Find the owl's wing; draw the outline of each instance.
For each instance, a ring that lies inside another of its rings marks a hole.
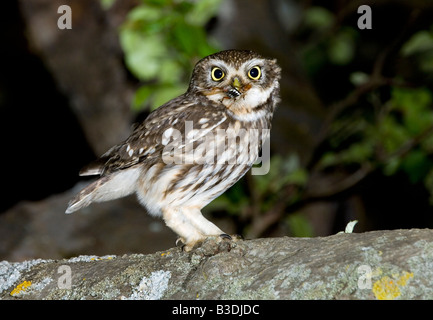
[[[205,108],[203,105],[192,102],[183,96],[181,96],[168,102],[151,113],[141,124],[137,126],[129,137],[123,142],[113,147],[104,154],[97,160],[84,167],[80,172],[81,176],[109,173],[125,169],[145,161],[159,161],[162,155],[164,149],[176,136],[174,133],[180,134],[183,142],[178,145],[183,148],[194,141],[184,136],[188,128],[200,129],[204,126],[206,127],[201,134],[195,134],[196,139],[212,130],[226,120],[223,110],[218,110],[214,108]]]

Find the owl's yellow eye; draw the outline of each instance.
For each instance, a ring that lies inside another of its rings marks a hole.
[[[217,67],[214,67],[211,72],[211,76],[214,81],[221,81],[224,77],[225,76],[224,71]]]
[[[256,80],[258,80],[261,76],[261,70],[259,66],[255,66],[249,70],[248,75],[251,79]]]

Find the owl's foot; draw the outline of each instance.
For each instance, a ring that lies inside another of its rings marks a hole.
[[[186,241],[184,238],[180,237],[175,241],[176,247],[180,247],[182,251],[187,252],[189,252],[200,245],[204,240],[205,239],[199,240],[186,242]]]
[[[185,238],[181,237],[178,237],[175,243],[176,247],[180,247],[182,251],[186,252],[190,252],[193,249],[199,246],[205,239],[206,238],[192,240],[186,241]]]
[[[224,233],[217,236],[209,236],[205,238],[193,241],[186,242],[181,236],[176,241],[176,246],[181,247],[182,251],[187,252],[200,248],[200,251],[208,251],[214,254],[224,251],[230,251],[236,241],[243,240],[242,236],[236,234],[234,235],[229,235]]]
[[[194,249],[198,248],[202,244],[204,240],[200,240],[200,241],[186,243],[182,243],[181,247],[182,251],[187,252],[189,252],[193,250]]]
[[[211,256],[217,254],[221,252],[229,252],[236,246],[236,242],[242,238],[237,235],[229,235],[224,233],[217,236],[210,236],[205,239],[200,246],[194,253],[205,256]]]

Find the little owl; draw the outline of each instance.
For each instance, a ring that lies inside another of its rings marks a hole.
[[[123,142],[111,148],[97,160],[81,170],[80,175],[100,175],[99,179],[82,190],[69,204],[66,213],[71,213],[89,205],[93,202],[101,202],[126,196],[135,193],[141,203],[151,215],[163,218],[167,226],[177,233],[184,245],[184,250],[189,251],[198,243],[210,236],[217,236],[230,239],[230,237],[202,215],[201,209],[228,189],[244,175],[258,159],[264,141],[268,139],[273,113],[279,100],[279,80],[281,70],[274,60],[266,59],[252,51],[234,50],[227,50],[205,57],[195,65],[187,92],[169,101],[151,113],[141,124],[137,125],[130,136]]]

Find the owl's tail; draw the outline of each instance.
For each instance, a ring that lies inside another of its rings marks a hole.
[[[98,194],[104,189],[103,186],[108,182],[107,179],[109,177],[102,177],[102,178],[94,182],[79,192],[69,203],[65,213],[69,214],[76,211],[89,205],[93,202],[98,198]]]
[[[69,203],[65,213],[69,214],[88,206],[93,202],[102,202],[119,198],[129,195],[136,191],[136,185],[139,174],[138,168],[128,168],[127,170],[121,171],[111,174],[102,177],[79,192]]]

